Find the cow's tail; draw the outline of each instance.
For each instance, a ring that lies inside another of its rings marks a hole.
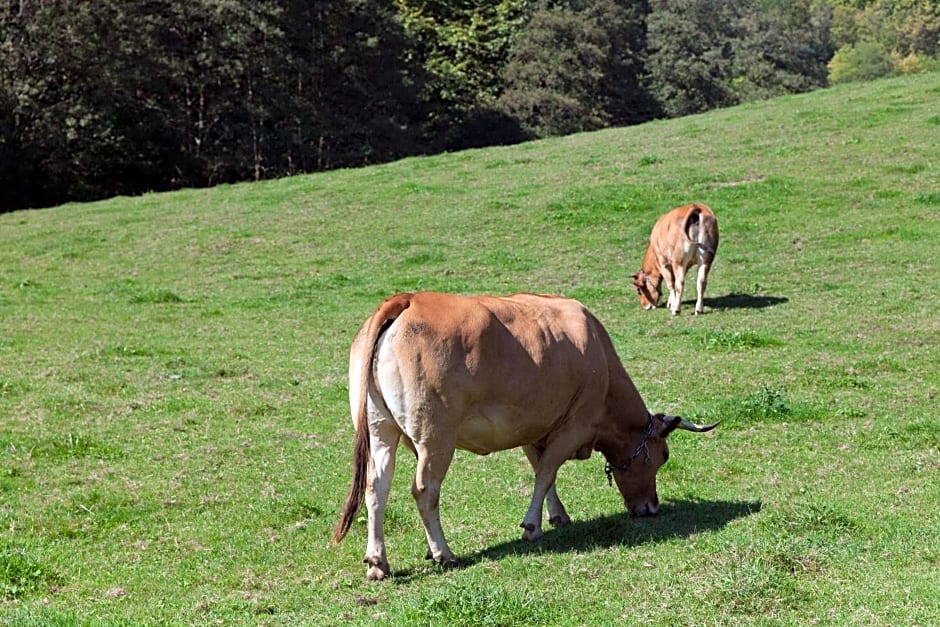
[[[703,209],[707,209],[704,205],[694,204],[692,208],[687,215],[683,226],[683,230],[688,238],[695,243],[701,251],[710,257],[714,257],[716,250],[709,244],[704,222],[714,220],[713,216],[710,211],[703,212]]]
[[[371,457],[370,440],[367,413],[367,401],[370,388],[376,386],[373,375],[373,366],[378,339],[384,330],[411,304],[411,294],[399,294],[387,299],[369,319],[362,331],[362,336],[355,341],[356,349],[362,352],[359,375],[359,393],[355,410],[355,434],[352,469],[353,479],[338,521],[333,533],[333,543],[339,543],[348,532],[364,500]]]

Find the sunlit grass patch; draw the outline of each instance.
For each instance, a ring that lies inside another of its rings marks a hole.
[[[744,394],[728,398],[717,398],[700,404],[689,412],[690,417],[699,421],[708,422],[721,421],[723,428],[742,428],[755,425],[795,421],[824,420],[829,414],[835,414],[837,410],[829,409],[814,402],[793,403],[782,389],[762,383]]]
[[[654,207],[651,197],[651,190],[629,185],[596,185],[589,187],[576,187],[565,192],[562,197],[551,202],[546,209],[546,218],[551,222],[567,228],[576,227],[584,227],[612,222],[619,222],[623,216],[629,216]]]
[[[446,257],[441,251],[425,251],[409,255],[400,261],[403,266],[421,266],[437,264],[446,261]]]
[[[511,587],[493,580],[487,583],[481,582],[471,588],[453,585],[445,585],[434,590],[428,590],[410,602],[401,612],[402,624],[459,625],[477,626],[502,625],[555,625],[560,617],[550,599],[532,593],[523,588]]]
[[[4,541],[0,541],[0,604],[4,601],[14,601],[35,593],[42,592],[59,582],[60,578],[55,571],[42,561],[33,550]]]
[[[131,297],[131,302],[139,304],[176,304],[186,302],[182,297],[172,290],[157,288],[137,293]]]
[[[702,346],[709,349],[742,350],[772,346],[777,346],[783,343],[779,340],[751,330],[738,330],[732,331],[720,330],[714,331],[706,330],[702,336],[701,342]]]
[[[106,285],[102,291],[106,295],[120,297],[133,304],[179,304],[187,301],[174,290],[168,288],[149,285],[135,278],[128,278],[113,281]]]
[[[56,460],[85,458],[104,459],[118,459],[122,454],[120,449],[107,443],[90,436],[80,433],[68,432],[46,437],[37,441],[20,443],[16,447],[21,451],[25,451],[31,459],[47,459]]]
[[[916,201],[919,203],[932,206],[936,205],[940,205],[940,192],[929,192],[931,193],[918,194],[916,197]]]
[[[637,163],[638,166],[642,167],[660,164],[665,162],[665,159],[659,156],[655,155],[647,155],[640,158]]]

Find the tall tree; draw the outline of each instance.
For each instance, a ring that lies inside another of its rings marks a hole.
[[[420,94],[428,115],[424,136],[427,149],[433,151],[483,145],[490,143],[512,143],[525,137],[515,122],[495,109],[495,103],[502,87],[500,72],[506,63],[513,38],[531,10],[531,0],[393,0],[411,44],[411,59],[422,64],[429,77]]]
[[[500,106],[534,133],[544,136],[570,133],[601,128],[609,121],[600,98],[603,65],[609,53],[609,42],[605,34],[587,14],[564,8],[542,10],[535,13],[513,48],[510,60],[504,72],[505,90],[500,99]]]
[[[466,0],[393,0],[400,13],[405,30],[414,43],[414,55],[423,61],[432,78],[428,85],[427,99],[464,111],[492,104],[499,92],[499,73],[506,61],[512,39],[527,15],[529,0],[485,0],[473,2]]]
[[[422,111],[416,102],[422,75],[405,61],[406,40],[395,10],[382,0],[338,0],[313,2],[268,0],[195,0],[186,4],[160,0],[102,0],[92,3],[22,1],[0,5],[0,174],[5,192],[0,202],[5,207],[42,206],[70,199],[92,199],[112,194],[278,176],[298,172],[381,161],[417,151]]]
[[[570,1],[546,2],[544,7],[533,14],[516,38],[503,74],[504,90],[499,99],[500,107],[522,121],[527,128],[540,135],[551,135],[644,121],[654,117],[655,105],[641,82],[647,3],[621,0],[599,0],[592,2]]]
[[[49,0],[20,4],[27,8],[13,16],[5,14],[2,40],[11,54],[4,55],[3,90],[13,95],[12,136],[21,160],[11,170],[28,168],[28,175],[16,179],[21,203],[41,206],[69,199],[84,200],[116,194],[248,178],[261,155],[251,147],[261,139],[263,114],[251,109],[272,57],[274,1],[248,3],[236,0],[206,0],[181,5],[164,0],[101,0],[92,4]]]
[[[747,0],[651,0],[651,11],[647,23],[648,43],[647,84],[666,114],[674,117],[703,111],[714,108],[735,104],[739,101],[732,87],[734,42],[740,38],[739,21]]]
[[[426,111],[419,101],[419,93],[426,81],[423,68],[408,57],[407,40],[395,9],[380,0],[332,0],[309,2],[294,0],[290,5],[289,20],[291,51],[290,73],[296,114],[294,126],[303,169],[308,170],[379,162],[419,151],[420,125]]]
[[[155,74],[145,78],[140,90],[154,101],[176,138],[180,166],[177,173],[181,185],[207,185],[263,176],[269,161],[264,148],[273,130],[266,103],[279,102],[285,97],[275,67],[283,53],[283,35],[278,22],[280,11],[275,0],[202,0],[186,3],[176,3],[165,0],[141,0],[135,14],[140,29],[133,42],[142,48],[155,69]]]
[[[599,0],[586,3],[585,9],[606,33],[609,41],[608,57],[604,65],[604,76],[601,87],[601,95],[604,109],[609,117],[610,124],[615,126],[641,123],[657,117],[661,112],[655,100],[643,82],[647,50],[647,19],[650,12],[649,2],[645,0]]]
[[[810,91],[827,85],[827,62],[832,58],[833,50],[829,38],[829,28],[831,9],[808,0],[765,0],[743,10],[740,20],[739,36],[734,45],[734,55],[732,88],[736,97],[742,101],[772,97],[783,94]]]
[[[112,194],[126,192],[127,155],[135,149],[132,139],[115,121],[116,114],[126,103],[114,97],[114,85],[120,78],[106,35],[117,3],[102,0],[100,5],[48,0],[44,2],[20,2],[15,10],[9,5],[4,9],[0,39],[4,49],[0,85],[7,108],[4,115],[6,153],[13,158],[0,165],[6,189],[15,202],[46,205],[69,199],[87,199],[97,197],[102,193]]]

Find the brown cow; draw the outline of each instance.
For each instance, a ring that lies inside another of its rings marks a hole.
[[[367,578],[377,580],[390,574],[384,541],[383,518],[394,470],[397,445],[402,438],[418,459],[412,491],[426,530],[430,559],[449,567],[457,563],[446,542],[439,519],[439,490],[457,447],[480,455],[521,446],[536,473],[532,500],[522,522],[524,539],[535,540],[542,535],[542,508],[545,501],[550,524],[564,525],[571,521],[555,490],[556,473],[565,459],[587,459],[595,449],[606,457],[608,478],[615,479],[627,509],[636,516],[657,513],[656,472],[668,457],[666,436],[677,428],[702,432],[716,426],[698,427],[676,416],[651,415],[623,367],[602,324],[578,302],[560,297],[521,294],[505,297],[470,297],[426,292],[391,296],[363,325],[351,345],[349,371],[350,404],[356,430],[352,484],[332,539],[337,543],[346,535],[364,498],[368,510]]]
[[[704,204],[692,203],[672,210],[658,219],[652,231],[649,244],[643,259],[640,272],[632,276],[642,307],[648,310],[656,307],[660,298],[662,281],[665,277],[669,294],[667,305],[674,316],[679,313],[686,272],[693,265],[698,264],[696,314],[703,313],[703,299],[709,271],[718,247],[719,237],[717,221],[711,209]]]

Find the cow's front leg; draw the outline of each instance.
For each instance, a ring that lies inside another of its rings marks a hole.
[[[549,523],[553,526],[563,526],[570,523],[570,518],[558,496],[554,482],[549,488],[546,494],[545,503],[547,507],[547,518]],[[532,466],[534,471],[538,471],[539,462],[541,455],[541,451],[533,445],[523,447],[524,453]]]
[[[673,271],[673,267],[666,265],[661,265],[660,268],[668,293],[667,304],[667,308],[674,313],[674,305],[676,297],[677,283],[677,278]]]
[[[381,580],[390,574],[384,538],[384,515],[395,469],[396,452],[401,433],[397,428],[384,425],[372,425],[371,448],[372,458],[371,471],[368,476],[365,497],[368,516],[368,541],[364,561],[367,565],[367,580]]]
[[[570,524],[571,519],[557,495],[555,484],[553,483],[550,487],[546,495],[547,517],[549,523],[553,526],[564,526]]]
[[[678,315],[680,311],[682,295],[683,295],[686,270],[685,266],[679,265],[675,270],[674,283],[671,288],[671,299],[672,303],[670,309],[674,316]]]
[[[454,455],[455,444],[441,446],[438,442],[432,447],[416,443],[416,450],[418,458],[415,480],[412,486],[412,492],[423,521],[429,548],[428,557],[436,563],[449,568],[457,565],[457,560],[447,544],[440,522],[439,505],[441,485]]]
[[[549,447],[539,456],[532,499],[529,507],[520,526],[524,529],[522,539],[533,541],[539,539],[543,534],[541,525],[542,509],[543,503],[549,493],[553,488],[559,467],[570,456],[567,450],[563,451],[557,447]],[[557,502],[557,493],[554,498]]]

